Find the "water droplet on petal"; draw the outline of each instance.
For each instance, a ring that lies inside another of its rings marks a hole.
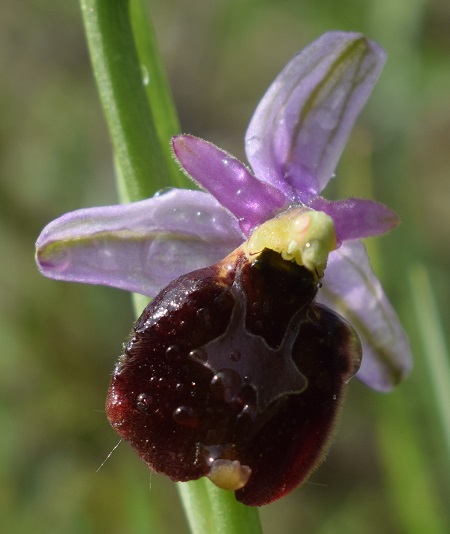
[[[242,424],[242,423],[247,424],[256,421],[258,415],[258,411],[256,407],[256,406],[250,404],[246,404],[241,411],[237,417],[238,422]]]
[[[178,345],[171,345],[166,349],[165,354],[167,360],[170,361],[175,361],[181,358],[182,354],[182,350],[180,346]]]
[[[252,136],[246,140],[245,146],[247,157],[249,158],[253,157],[256,153],[256,152],[260,150],[261,144],[260,138],[257,136]]]
[[[137,409],[142,412],[146,411],[149,406],[152,402],[152,398],[146,394],[144,393],[140,393],[137,398],[136,405]]]
[[[192,428],[198,427],[200,423],[198,416],[192,408],[188,406],[178,406],[173,413],[173,418],[176,423],[180,425]]]
[[[189,357],[190,359],[200,363],[203,364],[207,361],[208,357],[208,356],[207,352],[203,349],[195,349],[191,351],[190,350]]]
[[[154,197],[159,197],[169,193],[176,190],[172,187],[166,187],[157,191],[154,195]]]
[[[211,380],[211,391],[216,398],[230,402],[235,399],[241,388],[242,382],[239,373],[231,369],[225,369],[216,373]]]
[[[198,386],[196,382],[194,381],[192,381],[191,384],[191,388],[190,395],[191,397],[195,397],[197,395],[198,391]]]

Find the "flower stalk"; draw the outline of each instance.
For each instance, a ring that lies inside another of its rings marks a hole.
[[[112,2],[105,0],[81,0],[82,12],[93,69],[113,146],[118,175],[123,180],[129,202],[150,197],[156,190],[169,186],[176,168],[172,162],[169,166],[170,157],[169,146],[164,148],[159,138],[153,112],[147,99],[142,70],[132,30],[130,11],[130,2],[123,0]]]

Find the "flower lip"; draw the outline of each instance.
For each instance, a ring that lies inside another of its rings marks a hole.
[[[136,324],[134,334],[120,359],[112,378],[107,403],[107,415],[114,429],[134,447],[141,458],[155,471],[164,473],[174,480],[191,480],[205,475],[222,488],[235,491],[237,500],[251,506],[262,506],[285,495],[302,482],[323,459],[347,383],[359,366],[361,347],[353,329],[336,314],[313,302],[318,288],[314,275],[304,267],[282,259],[281,254],[267,249],[255,259],[245,253],[245,246],[241,247],[217,264],[189,273],[172,282],[149,304]]]

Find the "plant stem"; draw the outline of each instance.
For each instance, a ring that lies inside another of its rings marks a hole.
[[[178,489],[183,501],[183,505],[191,527],[191,531],[196,534],[262,534],[262,529],[257,508],[248,507],[236,501],[235,497],[233,492],[222,490],[218,488],[206,478],[201,479],[187,483],[178,483]],[[204,513],[207,509],[210,513]]]
[[[161,60],[155,35],[148,8],[148,2],[144,0],[130,0],[131,20],[143,77],[145,90],[150,107],[153,113],[158,136],[162,146],[168,169],[171,175],[171,182],[173,186],[194,188],[194,184],[180,171],[174,160],[170,145],[170,139],[181,131],[177,114],[163,64]]]
[[[128,200],[134,201],[150,197],[156,190],[170,185],[171,176],[157,132],[152,112],[148,103],[139,60],[131,27],[129,4],[128,0],[80,0],[93,69],[110,134],[120,178],[124,182]]]

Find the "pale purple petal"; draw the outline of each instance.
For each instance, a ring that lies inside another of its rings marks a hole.
[[[246,150],[248,159],[254,172],[259,178],[283,191],[293,199],[306,202],[321,191],[332,176],[356,118],[367,100],[385,62],[385,53],[377,44],[357,33],[331,32],[323,35],[297,55],[284,69],[272,84],[258,106],[246,134]]]
[[[329,201],[321,197],[317,197],[308,204],[317,211],[323,211],[332,217],[334,221],[338,242],[375,236],[382,234],[394,228],[399,224],[400,220],[396,213],[383,204],[369,200],[354,198],[350,198],[339,201]]]
[[[189,135],[174,137],[173,146],[175,154],[185,171],[197,182],[208,191],[239,220],[240,226],[244,233],[248,236],[253,229],[272,216],[280,208],[286,204],[287,200],[283,194],[275,188],[260,181],[250,173],[246,166],[238,160],[214,145],[201,139]]]
[[[151,296],[155,296],[165,285],[182,274],[218,262],[243,242],[243,236],[235,218],[206,192],[173,189],[166,193],[144,201],[123,205],[84,209],[69,213],[50,223],[43,231],[37,241],[36,261],[40,270],[45,276],[60,280],[107,285]]]
[[[330,254],[322,288],[319,292],[317,300],[333,309],[345,317],[358,333],[363,346],[362,365],[356,376],[371,387],[381,391],[388,391],[398,384],[410,370],[412,362],[408,339],[400,324],[399,320],[372,269],[364,246],[361,242],[353,241],[344,244],[338,249]]]

